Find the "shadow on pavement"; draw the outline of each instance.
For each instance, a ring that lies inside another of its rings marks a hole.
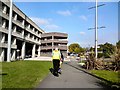
[[[53,74],[54,70],[55,69],[51,68],[49,69],[52,74]]]
[[[58,74],[54,73],[54,69],[52,68],[49,69],[52,74],[57,77],[60,76]]]

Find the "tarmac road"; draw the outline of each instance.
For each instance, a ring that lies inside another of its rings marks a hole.
[[[64,62],[64,64],[62,66],[62,74],[59,74],[59,77],[54,76],[52,73],[49,73],[49,74],[40,84],[37,88],[102,88],[99,90],[103,90],[104,86],[101,84],[101,80],[90,75],[71,66],[67,64]],[[75,65],[76,62],[77,64],[77,61],[73,60],[69,61],[71,62],[66,62],[74,65]]]

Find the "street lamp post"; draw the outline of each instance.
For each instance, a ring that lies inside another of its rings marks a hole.
[[[95,29],[95,58],[97,61],[97,53],[98,55],[97,50],[98,37],[98,31],[97,33],[98,27],[98,3],[97,2],[99,1],[96,0],[96,3],[95,7],[88,8],[91,9],[95,8],[95,28],[91,28],[87,30]]]
[[[9,19],[9,23],[8,36],[8,43],[7,56],[7,62],[10,62],[11,58],[11,39],[12,27],[12,9],[13,5],[12,0],[10,0],[10,6]]]
[[[98,53],[97,50],[98,38],[98,7],[102,6],[106,4],[103,4],[98,6],[98,0],[96,0],[96,4],[95,7],[88,8],[91,9],[95,8],[95,28],[90,28],[89,30],[91,29],[95,29],[95,59],[97,60]],[[99,28],[106,28],[103,26],[101,27]]]
[[[98,12],[97,8],[98,4],[97,6],[97,0],[96,0],[96,4],[95,15],[95,57],[97,61],[97,56],[98,52],[97,54],[97,49],[98,37],[97,27],[98,23]]]

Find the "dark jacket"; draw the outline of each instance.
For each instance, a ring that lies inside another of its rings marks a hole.
[[[64,57],[62,53],[61,54],[62,63],[64,61]]]

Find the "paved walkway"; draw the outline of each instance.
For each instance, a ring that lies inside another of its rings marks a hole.
[[[70,62],[64,63],[62,66],[62,74],[57,77],[50,73],[48,76],[49,77],[47,77],[42,81],[38,87],[39,88],[101,88],[101,90],[102,90],[103,86],[100,84],[101,82],[102,81],[88,74],[73,67],[66,63],[71,63],[69,64],[73,65],[71,64],[76,65],[77,62],[76,61],[72,61]]]

